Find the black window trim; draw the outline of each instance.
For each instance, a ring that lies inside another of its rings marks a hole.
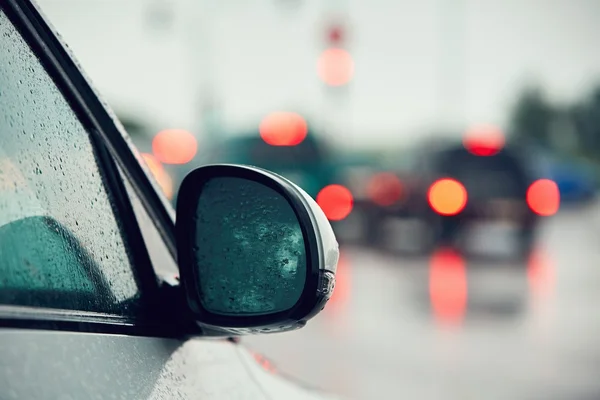
[[[104,182],[114,199],[120,221],[130,249],[133,270],[142,294],[145,312],[133,319],[120,316],[67,310],[32,309],[22,315],[28,318],[14,318],[13,306],[0,305],[0,326],[116,333],[123,333],[143,335],[148,334],[172,335],[169,328],[161,328],[162,322],[155,311],[153,316],[152,309],[160,299],[157,295],[158,282],[131,203],[115,161],[131,184],[164,241],[172,257],[176,260],[176,247],[174,233],[174,212],[166,200],[158,194],[131,149],[125,133],[108,107],[104,105],[53,30],[45,20],[37,6],[28,0],[0,0],[0,7],[30,47],[89,134]]]
[[[0,328],[66,331],[81,333],[114,334],[149,337],[182,338],[182,332],[193,332],[188,327],[180,325],[175,321],[164,321],[160,324],[144,325],[130,319],[111,314],[81,311],[53,309],[34,307],[3,305],[0,309]]]

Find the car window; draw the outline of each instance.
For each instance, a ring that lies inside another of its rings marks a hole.
[[[0,304],[32,306],[127,314],[138,295],[138,286],[134,277],[128,252],[110,195],[107,189],[88,134],[37,58],[4,13],[0,9],[0,133],[0,257]]]
[[[491,197],[524,198],[528,186],[528,182],[525,176],[525,172],[518,159],[506,150],[495,155],[487,157],[473,155],[463,149],[455,149],[441,153],[436,162],[439,174],[455,177],[464,184],[471,199],[485,199]]]

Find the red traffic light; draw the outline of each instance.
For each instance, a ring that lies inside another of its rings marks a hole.
[[[342,86],[347,84],[353,76],[354,72],[354,62],[349,52],[340,48],[328,48],[320,56],[318,62],[318,75],[324,83],[330,86]]]
[[[345,36],[344,31],[342,27],[338,25],[333,25],[328,29],[327,34],[327,41],[329,45],[332,45],[337,46],[341,45],[345,38]]]

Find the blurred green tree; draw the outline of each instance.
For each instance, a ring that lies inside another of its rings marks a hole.
[[[584,100],[570,107],[570,114],[576,129],[579,138],[580,144],[581,155],[591,159],[600,160],[600,86],[596,86]]]
[[[537,86],[526,87],[519,97],[512,111],[510,119],[510,129],[516,140],[531,142],[546,147],[550,147],[552,140],[550,134],[552,125],[555,118],[556,112],[554,108],[548,101],[543,91]]]

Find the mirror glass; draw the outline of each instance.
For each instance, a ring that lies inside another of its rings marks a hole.
[[[269,314],[287,310],[293,307],[302,294],[307,274],[307,257],[300,223],[288,201],[274,190],[258,182],[236,177],[218,177],[206,182],[200,195],[196,212],[196,230],[194,251],[202,305],[211,313],[225,315],[254,315]]]

